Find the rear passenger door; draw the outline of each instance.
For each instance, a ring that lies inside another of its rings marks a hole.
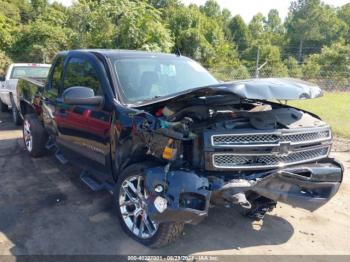
[[[58,141],[60,148],[64,151],[64,155],[70,160],[101,171],[108,171],[106,165],[110,150],[109,143],[110,131],[111,113],[99,106],[83,105],[69,105],[64,103],[62,99],[62,94],[66,89],[76,86],[83,86],[93,89],[95,95],[105,96],[104,79],[101,79],[100,67],[98,67],[96,59],[92,59],[90,55],[77,55],[66,58],[65,67],[62,80],[62,89],[56,107],[56,123],[58,130]]]

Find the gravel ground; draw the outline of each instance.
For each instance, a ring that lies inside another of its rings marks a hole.
[[[349,139],[345,139],[336,137],[337,138],[334,138],[332,150],[334,152],[345,152],[350,153],[350,141]]]
[[[342,161],[346,169],[344,181],[338,194],[325,206],[313,213],[281,204],[270,214],[266,216],[263,223],[253,222],[240,216],[237,210],[216,208],[210,210],[209,217],[198,226],[186,226],[183,236],[174,244],[158,250],[151,250],[133,241],[123,233],[113,210],[111,196],[105,192],[91,192],[79,179],[79,170],[69,166],[62,166],[52,156],[33,160],[24,150],[20,131],[11,123],[9,114],[0,114],[0,255],[49,254],[141,254],[145,255],[156,254],[208,255],[257,254],[313,254],[317,255],[336,254],[350,254],[350,181],[349,177],[350,163],[350,141],[337,139],[332,155]]]

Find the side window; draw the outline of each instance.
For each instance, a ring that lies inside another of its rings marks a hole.
[[[62,56],[57,58],[53,66],[53,72],[51,76],[51,84],[47,86],[46,93],[47,98],[51,99],[53,100],[57,98],[60,88],[61,82],[61,78],[63,67],[64,57]]]
[[[73,58],[69,60],[67,65],[64,80],[64,85],[63,90],[64,90],[70,87],[77,86],[82,86],[92,88],[94,91],[95,95],[102,95],[101,85],[98,79],[97,73],[94,67],[86,60],[78,58]]]

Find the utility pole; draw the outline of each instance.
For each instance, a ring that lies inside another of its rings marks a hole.
[[[259,78],[259,65],[260,53],[260,49],[258,46],[257,50],[256,65],[256,67],[255,78]]]
[[[298,57],[299,64],[302,64],[303,50],[303,39],[301,39],[299,44],[299,48]]]
[[[256,66],[255,78],[259,78],[259,74],[261,69],[266,65],[268,61],[266,61],[260,66],[259,67],[260,53],[260,48],[258,47],[257,51]]]

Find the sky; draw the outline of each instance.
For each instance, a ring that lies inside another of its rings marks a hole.
[[[238,14],[242,16],[247,23],[251,20],[253,16],[259,12],[266,16],[271,9],[276,9],[279,11],[280,15],[283,20],[287,15],[291,0],[217,0],[221,7],[222,8],[226,8],[230,10],[233,16]],[[325,3],[333,6],[338,7],[348,3],[350,3],[350,0],[324,0]],[[207,0],[181,0],[183,3],[188,4],[194,3],[198,5],[203,5]],[[73,0],[54,0],[68,6],[71,5]]]

